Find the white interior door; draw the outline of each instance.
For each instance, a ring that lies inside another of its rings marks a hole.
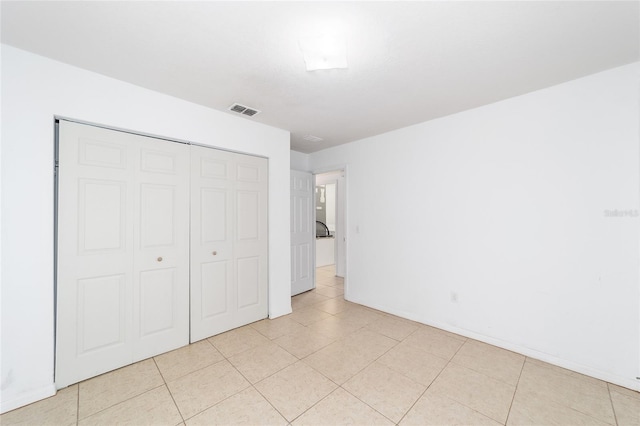
[[[313,175],[310,173],[291,170],[290,204],[291,212],[291,292],[292,296],[314,288],[315,264],[315,255],[314,251],[315,241],[315,228],[313,207],[314,185]]]
[[[191,155],[191,174],[192,196],[191,219],[191,338],[192,342],[265,318],[268,313],[268,284],[267,193],[267,159],[222,151],[193,145]]]
[[[181,145],[130,134],[64,121],[60,121],[59,133],[57,320],[56,327],[56,386],[60,388],[152,355],[182,346],[188,342],[188,191],[188,148]]]

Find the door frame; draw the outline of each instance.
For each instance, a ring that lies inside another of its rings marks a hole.
[[[349,257],[348,252],[349,242],[348,231],[349,227],[348,214],[349,199],[348,180],[348,164],[339,164],[333,166],[314,168],[311,172],[313,175],[315,188],[317,175],[327,173],[340,171],[343,175],[344,186],[343,209],[342,231],[344,254],[344,298],[348,301],[348,273]],[[314,195],[312,208],[313,212],[313,223],[315,223],[316,217],[316,212],[315,197]],[[340,222],[336,217],[336,234]],[[336,205],[336,209],[338,210],[339,195],[337,196]],[[315,270],[315,254],[313,259],[314,265],[314,272]],[[315,272],[314,275],[314,287],[316,286],[315,279]],[[338,250],[336,250],[336,259],[337,255]]]

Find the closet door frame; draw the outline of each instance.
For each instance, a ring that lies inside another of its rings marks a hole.
[[[59,212],[60,204],[60,171],[59,167],[60,141],[60,122],[64,121],[77,124],[90,126],[110,131],[114,131],[134,136],[139,136],[155,140],[174,143],[186,146],[190,152],[195,147],[211,149],[223,153],[249,158],[254,158],[264,162],[264,166],[260,173],[264,179],[262,198],[259,203],[263,211],[259,226],[264,233],[264,246],[265,250],[258,262],[258,268],[263,281],[260,299],[264,300],[264,306],[249,313],[250,322],[268,317],[269,308],[268,297],[269,282],[268,267],[268,171],[269,163],[266,157],[238,152],[213,146],[197,144],[114,127],[61,116],[55,116],[55,159],[54,218],[54,337],[56,344],[55,382],[58,389],[77,382],[158,354],[165,352],[173,348],[158,349],[158,344],[151,344],[152,348],[147,350],[139,343],[132,341],[131,333],[141,333],[140,323],[130,328],[123,340],[127,342],[123,346],[125,354],[121,353],[116,356],[106,356],[114,363],[108,368],[97,369],[89,376],[78,380],[73,378],[63,378],[59,380],[59,364],[58,349],[60,333],[58,316],[62,314],[58,308],[60,265],[59,243],[60,239],[60,221],[65,219]],[[195,341],[191,333],[192,308],[190,299],[186,317],[187,337],[182,346]],[[250,179],[240,179],[238,187],[246,192],[252,192]],[[236,317],[222,332],[245,324],[238,323]],[[133,237],[139,247],[141,238],[139,233]],[[131,300],[138,304],[141,298],[130,295]],[[124,320],[129,322],[133,320],[130,315]],[[144,268],[138,268],[136,273],[140,273]],[[160,257],[166,262],[166,258],[162,256],[158,256],[155,261]],[[251,311],[250,307],[244,306],[246,311]],[[187,192],[188,196],[191,190],[190,184]],[[237,206],[237,200],[233,199],[233,204]],[[189,279],[189,292],[192,284]],[[140,163],[140,158],[136,158],[136,162]],[[237,274],[237,262],[234,266]],[[190,244],[187,244],[189,251],[191,250]],[[127,231],[136,234],[135,230]],[[251,244],[250,237],[246,242]],[[127,221],[133,223],[134,218]],[[137,291],[141,291],[138,285]]]

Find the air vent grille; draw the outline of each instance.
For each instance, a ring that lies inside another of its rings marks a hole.
[[[310,142],[319,142],[323,140],[323,138],[311,135],[307,135],[303,136],[303,139]]]
[[[260,110],[236,103],[232,104],[228,109],[233,112],[234,112],[251,117],[261,112]]]

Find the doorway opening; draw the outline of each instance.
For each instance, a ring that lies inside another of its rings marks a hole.
[[[323,302],[327,302],[327,309],[335,302],[344,303],[344,283],[346,276],[346,176],[344,167],[319,171],[314,174],[296,171],[291,171],[292,243],[292,306],[294,310],[314,306],[318,307]]]
[[[324,271],[333,271],[333,276],[344,278],[346,260],[344,215],[345,199],[345,174],[343,169],[315,174],[315,205],[314,209],[315,213],[316,236],[315,245],[315,261],[316,271],[320,268]],[[315,279],[318,281],[318,274]]]
[[[344,170],[339,170],[315,174],[315,203],[316,225],[315,253],[316,279],[315,286],[317,294],[332,298],[339,297],[344,298],[345,255],[345,228],[344,223],[345,191]]]
[[[315,221],[314,256],[315,276],[312,294],[317,295],[312,298],[319,302],[329,302],[333,299],[344,300],[344,283],[346,268],[345,208],[346,204],[346,190],[345,173],[343,169],[339,169],[314,174],[313,205],[313,212]]]

